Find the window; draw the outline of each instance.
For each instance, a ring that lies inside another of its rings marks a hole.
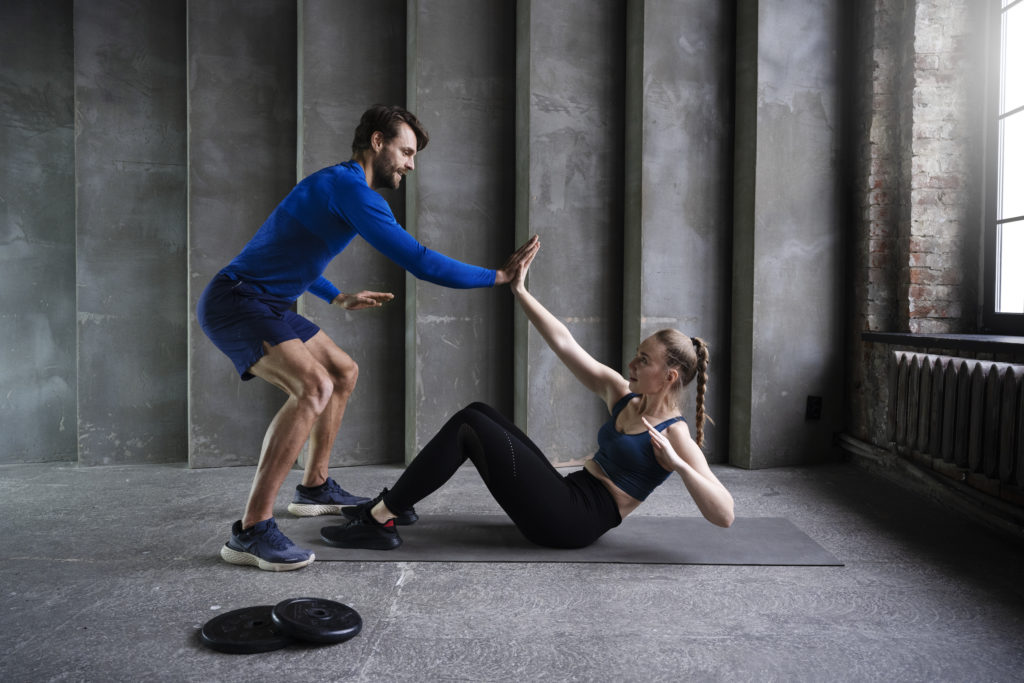
[[[990,181],[986,190],[987,201],[986,286],[985,327],[994,332],[1024,334],[1024,0],[995,0],[998,10],[998,62],[993,62],[992,71],[998,78],[992,85],[990,127],[987,167]]]

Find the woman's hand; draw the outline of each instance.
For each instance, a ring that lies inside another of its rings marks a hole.
[[[517,272],[525,260],[527,263],[532,260],[539,248],[539,237],[536,234],[521,246],[510,256],[502,267],[496,271],[495,286],[512,282]]]
[[[646,418],[641,417],[642,422],[647,428],[650,436],[654,454],[658,462],[664,469],[672,471],[678,471],[682,465],[683,461],[681,457],[677,454],[670,441],[663,433],[658,431]]]
[[[704,517],[712,523],[722,527],[730,527],[735,518],[733,498],[710,469],[700,450],[688,435],[682,436],[682,430],[676,431],[676,445],[687,454],[685,458],[676,451],[669,437],[665,434],[657,431],[643,416],[642,420],[650,435],[654,455],[661,466],[667,470],[675,471],[680,475],[688,491]],[[666,431],[672,430],[671,425]]]
[[[332,301],[332,305],[336,305],[346,310],[359,310],[374,307],[378,307],[394,299],[394,295],[390,293],[367,291],[363,291],[353,294],[339,293],[337,297]]]
[[[525,280],[527,273],[532,262],[539,250],[539,237],[535,235],[531,240],[532,248],[517,264],[510,283],[510,287],[515,295],[519,294],[526,291]]]

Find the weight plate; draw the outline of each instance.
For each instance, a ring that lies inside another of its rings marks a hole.
[[[222,652],[233,654],[248,654],[271,651],[283,648],[293,641],[275,626],[272,615],[273,606],[258,606],[239,609],[215,617],[204,624],[200,633],[201,641],[210,648]]]
[[[361,631],[362,620],[359,614],[352,608],[334,601],[318,598],[295,598],[283,601],[274,606],[272,612],[272,619],[280,632],[295,639],[315,643],[340,643],[357,635]]]

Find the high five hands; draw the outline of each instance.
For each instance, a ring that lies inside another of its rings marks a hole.
[[[494,284],[495,286],[509,283],[513,281],[520,269],[527,268],[539,249],[539,237],[534,235],[514,252],[500,269],[497,270]]]
[[[332,305],[336,305],[346,310],[359,310],[367,308],[382,306],[385,303],[392,301],[394,297],[393,293],[388,293],[369,291],[363,291],[353,294],[339,293],[337,297],[332,301]]]
[[[534,235],[510,256],[502,267],[496,271],[495,286],[513,282],[519,274],[519,285],[539,248],[539,237]],[[366,291],[353,294],[339,293],[331,303],[346,310],[359,310],[367,308],[378,307],[394,299],[394,295],[390,293]]]

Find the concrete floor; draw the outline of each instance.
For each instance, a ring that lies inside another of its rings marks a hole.
[[[0,681],[424,681],[428,680],[819,681],[1020,681],[1024,675],[1024,550],[845,463],[827,466],[747,471],[720,467],[715,470],[734,495],[739,516],[785,516],[842,561],[845,567],[775,567],[582,564],[318,563],[300,571],[277,574],[224,564],[216,555],[247,494],[253,468],[189,470],[179,466],[81,467],[46,465],[0,466],[0,592],[2,603]],[[319,648],[294,648],[256,655],[224,655],[201,647],[196,635],[203,622],[225,611],[300,596],[326,597],[351,605],[364,617],[363,633],[343,644]],[[445,510],[498,511],[473,470],[462,470],[449,486],[417,507],[421,513]],[[358,467],[333,471],[345,488],[372,496],[399,474],[397,467]],[[634,514],[697,515],[675,477]],[[279,521],[287,534],[290,518],[284,509],[299,473],[279,498]]]

